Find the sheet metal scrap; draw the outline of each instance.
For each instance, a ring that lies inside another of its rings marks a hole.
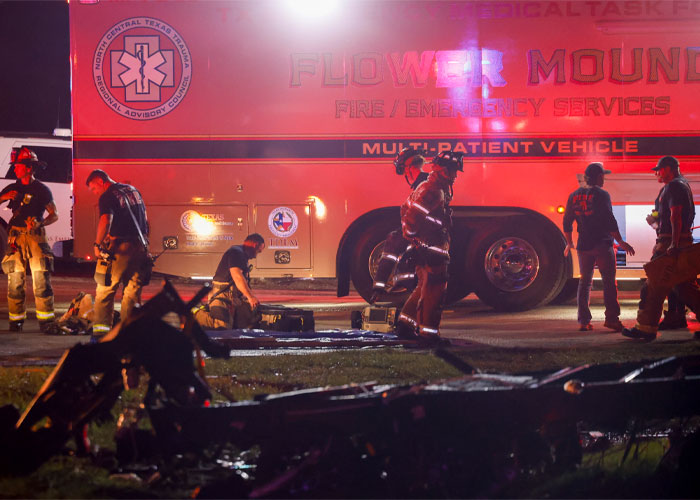
[[[506,429],[510,428],[537,429],[544,423],[555,421],[585,421],[593,424],[622,423],[631,418],[668,418],[700,415],[700,356],[680,358],[670,358],[645,364],[588,365],[555,373],[519,376],[503,374],[475,374],[435,384],[404,386],[355,385],[334,388],[298,391],[261,397],[253,401],[218,405],[209,408],[151,409],[151,417],[156,427],[164,422],[177,422],[183,436],[202,442],[223,438],[221,431],[230,431],[229,439],[254,442],[267,436],[284,434],[301,425],[314,433],[319,429],[337,430],[345,435],[360,431],[388,416],[427,421],[448,434],[458,427]],[[574,391],[565,390],[573,384],[578,388]],[[212,425],[200,425],[205,421]]]
[[[252,401],[219,405],[209,408],[151,408],[149,414],[156,432],[181,451],[192,446],[230,442],[244,449],[257,445],[261,451],[256,478],[251,485],[250,496],[282,495],[316,485],[322,496],[331,496],[340,483],[348,496],[420,497],[433,494],[437,487],[446,497],[489,496],[517,475],[532,470],[563,470],[577,465],[583,456],[577,423],[626,429],[629,420],[685,417],[700,414],[700,356],[669,359],[644,364],[608,365],[575,367],[552,373],[517,376],[504,374],[475,374],[439,383],[404,386],[367,384],[305,390],[260,397]],[[363,481],[355,485],[346,478],[361,476]]]

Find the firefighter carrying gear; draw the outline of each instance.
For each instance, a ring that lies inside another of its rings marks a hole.
[[[398,331],[404,336],[411,336],[406,333],[414,330],[421,338],[439,339],[439,327],[448,277],[451,218],[451,211],[448,205],[451,198],[450,192],[454,176],[442,175],[441,167],[432,172],[426,181],[419,186],[401,207],[402,230],[404,238],[410,241],[416,261],[415,272],[419,282],[400,313]]]
[[[22,324],[26,318],[25,297],[26,299],[25,285],[27,264],[31,270],[36,309],[36,315],[40,325],[54,321],[54,297],[49,274],[53,271],[54,263],[54,257],[47,242],[44,226],[31,229],[20,227],[11,227],[8,236],[8,252],[2,260],[2,269],[8,276],[8,302],[10,326],[12,331],[21,331]]]
[[[640,338],[644,340],[653,340],[657,334],[659,322],[662,315],[664,301],[671,289],[676,285],[681,299],[696,315],[700,314],[700,288],[695,280],[700,272],[700,244],[692,244],[692,239],[686,236],[681,238],[679,244],[680,249],[677,256],[671,256],[664,254],[670,243],[670,238],[658,238],[654,253],[657,257],[643,266],[647,275],[647,282],[643,288],[637,316],[637,322],[633,329],[626,329],[622,334],[631,338]]]
[[[416,277],[413,270],[416,264],[409,258],[411,254],[407,251],[410,242],[404,238],[401,231],[397,230],[391,232],[387,237],[374,275],[373,288],[373,294],[369,302],[374,303],[379,297],[381,293],[403,288],[411,290],[416,286]],[[424,155],[428,152],[424,150],[405,147],[397,155],[394,162],[397,175],[403,175],[413,191],[428,178],[428,174],[420,170],[425,160]],[[414,178],[409,178],[408,165],[416,168],[409,169],[413,174],[417,173]]]

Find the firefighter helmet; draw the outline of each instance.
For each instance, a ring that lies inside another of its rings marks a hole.
[[[433,160],[433,170],[440,168],[451,170],[456,170],[463,171],[463,153],[459,152],[449,151],[443,151],[436,156]]]
[[[11,165],[22,164],[36,168],[37,167],[42,168],[42,169],[46,167],[46,162],[39,160],[35,152],[26,147],[23,147],[18,150],[13,150],[11,156]]]
[[[398,153],[394,161],[394,165],[396,170],[396,175],[403,175],[405,172],[406,164],[414,158],[419,156],[423,161],[423,157],[428,153],[424,150],[410,147],[405,147]]]

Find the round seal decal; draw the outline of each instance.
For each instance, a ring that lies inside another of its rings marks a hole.
[[[288,237],[296,232],[298,225],[298,218],[295,212],[291,208],[285,207],[276,207],[270,214],[268,218],[268,227],[273,234],[278,237]]]
[[[159,118],[169,113],[182,102],[191,84],[192,65],[190,52],[184,40],[172,26],[158,19],[142,16],[123,20],[106,31],[98,43],[94,54],[92,68],[93,78],[98,92],[103,101],[118,114],[134,120],[147,120]]]
[[[201,218],[200,214],[193,210],[187,210],[181,214],[180,221],[181,226],[185,231],[190,232],[195,232],[195,225],[197,219]]]

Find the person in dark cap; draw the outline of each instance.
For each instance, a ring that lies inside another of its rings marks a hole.
[[[677,261],[681,249],[689,247],[693,244],[692,231],[695,215],[695,209],[692,192],[689,183],[681,174],[678,160],[672,156],[663,156],[653,169],[659,183],[664,183],[656,200],[654,213],[647,216],[647,222],[656,228],[657,237],[652,256],[651,263],[668,255]],[[646,267],[648,280],[641,289],[637,323],[633,328],[623,330],[622,334],[626,337],[648,341],[656,338],[663,309],[664,300],[669,296],[669,311],[666,317],[677,322],[681,313],[685,320],[685,303],[697,314],[700,310],[700,289],[694,276],[688,278],[683,266],[673,265],[663,278],[663,284],[657,276],[650,276]],[[671,287],[666,283],[673,283],[677,297],[672,294]],[[685,279],[679,282],[682,273]],[[672,308],[683,309],[672,312]],[[680,299],[684,304],[678,304]]]
[[[579,234],[577,248],[580,276],[577,295],[579,331],[587,331],[592,329],[591,321],[592,317],[589,306],[594,267],[597,265],[602,278],[605,309],[605,319],[604,326],[615,331],[622,331],[623,326],[619,319],[620,311],[616,281],[616,261],[613,241],[618,240],[621,249],[634,256],[634,248],[623,240],[613,214],[610,196],[602,187],[604,183],[604,176],[611,171],[604,169],[603,164],[595,162],[588,165],[584,172],[585,187],[581,187],[569,195],[563,221],[563,227],[567,243],[563,253],[566,257],[574,246],[572,237],[574,220]]]
[[[28,263],[32,273],[37,318],[41,331],[45,333],[57,333],[54,310],[54,296],[50,280],[50,274],[53,270],[53,255],[46,238],[45,226],[52,224],[58,220],[58,213],[50,189],[35,178],[35,172],[46,167],[46,163],[39,160],[35,152],[25,147],[12,152],[11,163],[18,181],[5,187],[0,193],[0,202],[9,201],[9,207],[12,211],[12,217],[9,222],[7,253],[2,260],[2,269],[8,276],[8,285],[9,331],[21,332],[26,316],[25,300],[26,294],[25,290],[26,268]]]

